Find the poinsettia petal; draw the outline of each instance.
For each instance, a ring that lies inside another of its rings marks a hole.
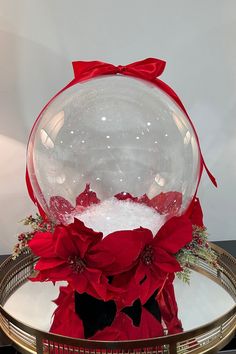
[[[53,238],[53,234],[49,232],[36,232],[32,239],[28,243],[28,244],[32,251],[36,256],[45,257],[49,258],[50,257],[55,257],[54,248]]]
[[[192,241],[192,225],[189,219],[183,215],[179,217],[174,217],[168,220],[161,228],[158,232],[153,241],[152,245],[163,249],[170,253],[175,254],[188,243]]]
[[[120,294],[114,297],[116,301],[117,308],[120,310],[125,307],[130,306],[132,306],[133,302],[137,299],[139,291],[139,283],[136,283],[135,279],[134,279],[137,267],[134,267],[128,271],[114,276],[112,280],[111,285],[117,289],[121,289]]]
[[[71,204],[71,203],[64,198],[60,196],[54,196],[50,198],[49,207],[50,205],[50,211],[54,218],[58,221],[62,223],[66,222],[65,221],[65,217],[66,215],[70,215],[74,210],[75,209]]]
[[[75,244],[78,251],[81,258],[85,258],[84,257],[86,253],[92,246],[97,244],[98,242],[102,240],[103,236],[102,232],[97,232],[90,228],[86,227],[84,223],[80,220],[75,218],[73,223],[69,225],[68,226],[68,231],[70,235],[73,239],[74,244]]]
[[[128,285],[131,281],[133,282],[137,267],[133,267],[133,268],[127,271],[116,275],[112,277],[112,281],[111,284],[116,287],[126,289]]]
[[[54,282],[59,281],[68,281],[69,278],[70,280],[72,270],[71,269],[69,266],[64,266],[64,264],[62,265],[60,265],[54,268],[40,270],[37,276],[29,279],[32,281],[50,281]]]
[[[114,197],[119,200],[130,200],[135,202],[137,199],[138,198],[134,197],[129,193],[125,192],[121,192],[121,193],[116,194]]]
[[[103,236],[102,232],[98,232],[88,227],[80,220],[76,218],[75,218],[73,223],[68,226],[68,230],[69,229],[71,234],[73,235],[77,235],[79,233],[81,240],[81,242],[85,242],[89,246],[91,246],[102,240]]]
[[[67,260],[71,256],[77,255],[80,256],[79,250],[74,240],[74,239],[69,232],[69,231],[68,227],[61,226],[57,226],[55,229],[54,234],[55,250],[55,254],[62,259]]]
[[[107,288],[109,284],[108,283],[108,279],[104,276],[100,270],[88,268],[85,268],[84,271],[78,274],[72,274],[71,278],[67,280],[69,283],[77,292],[81,294],[85,292],[94,297],[100,299],[104,301],[108,301],[108,295]]]
[[[122,192],[120,193],[115,195],[114,197],[119,200],[130,200],[137,203],[144,204],[148,205],[149,207],[150,200],[146,194],[142,195],[143,196],[135,197],[130,194],[131,193]]]
[[[161,214],[171,214],[173,215],[178,213],[182,204],[182,194],[183,193],[170,191],[170,192],[163,193],[163,192],[158,195],[150,200],[149,205],[150,206],[154,208]]]
[[[149,275],[149,267],[145,266],[143,262],[141,261],[140,261],[136,269],[135,276],[134,274],[134,279],[137,284],[139,284],[144,281],[147,276],[148,273]]]
[[[63,226],[57,226],[54,233],[56,242],[55,245],[55,253],[60,257],[66,259],[70,256],[78,256],[83,259],[88,249],[88,248],[100,241],[103,237],[102,233],[96,232],[91,229],[86,227],[83,222],[77,219],[74,219],[74,222],[65,227]]]
[[[151,275],[149,271],[148,271],[146,276],[143,281],[140,285],[139,293],[139,297],[141,302],[141,304],[145,304],[150,297],[151,297],[153,293],[157,288],[155,280],[155,278],[151,277]]]
[[[152,274],[151,267],[148,267],[141,262],[136,266],[136,267],[125,273],[120,274],[115,276],[112,282],[112,285],[118,286],[122,287],[126,292],[121,294],[116,301],[118,309],[120,310],[125,307],[132,306],[135,300],[139,298],[142,304],[145,304],[146,302],[154,292],[163,282],[163,273],[159,268],[158,270],[159,278],[155,273],[155,276]]]
[[[153,236],[150,230],[142,228],[132,230],[127,230],[117,231],[110,234],[100,242],[93,248],[93,252],[90,256],[90,260],[94,267],[101,269],[105,272],[110,275],[114,275],[128,270],[134,265],[138,258],[142,250],[145,245],[153,240]],[[112,258],[114,263],[107,263],[104,257],[105,254],[109,254],[109,262]]]
[[[152,272],[150,270],[150,273],[145,280],[140,286],[140,288],[139,293],[140,293],[139,297],[142,305],[144,305],[157,289],[161,287],[164,281],[164,279],[162,275],[162,270],[161,272],[159,268],[158,270],[158,271],[159,272],[152,276]]]
[[[82,293],[87,292],[88,288],[88,282],[87,278],[84,273],[87,271],[85,269],[83,272],[79,273],[72,272],[67,280],[70,286],[79,293]]]
[[[163,249],[155,247],[155,257],[154,262],[152,266],[155,270],[155,275],[158,279],[159,277],[159,275],[160,269],[165,272],[168,273],[172,273],[182,271],[182,269],[180,265],[174,256],[171,255]]]
[[[46,270],[54,268],[65,264],[65,260],[58,258],[40,258],[37,262],[35,266],[35,270],[40,270],[38,271],[45,270]]]
[[[107,252],[107,250],[101,249],[103,248],[98,245],[89,250],[89,251],[86,255],[86,263],[92,268],[96,268],[104,270],[109,270],[105,273],[108,273],[111,265],[116,261],[116,257],[111,253]]]
[[[116,295],[121,292],[122,289],[116,288],[109,284],[108,281],[107,277],[100,271],[96,269],[89,269],[89,272],[87,278],[89,282],[90,288],[90,294],[95,297],[103,300],[104,301],[108,301],[115,298]]]
[[[133,291],[137,299],[137,294],[142,304],[145,304],[155,291],[157,289],[158,289],[163,282],[163,280],[166,274],[159,268],[157,268],[152,265],[149,266],[145,265],[141,260],[136,270],[133,281],[132,281],[128,290],[131,291],[130,287],[134,288],[134,291]],[[136,290],[135,287],[135,283],[136,285]]]
[[[79,207],[77,206],[87,207],[93,204],[97,204],[101,202],[100,201],[97,196],[95,192],[90,189],[90,184],[86,184],[85,190],[79,195],[76,198],[76,206]]]

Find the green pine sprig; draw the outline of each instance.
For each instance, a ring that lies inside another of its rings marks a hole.
[[[36,232],[40,232],[53,231],[55,226],[56,225],[52,222],[43,220],[41,216],[37,213],[36,214],[35,218],[31,215],[20,221],[25,226],[30,228],[30,230],[28,231],[23,232],[17,235],[18,241],[16,245],[14,246],[12,254],[12,259],[16,259],[20,254],[30,252],[30,250],[28,246],[28,242],[33,238]]]
[[[176,254],[176,258],[180,264],[183,269],[182,271],[177,273],[178,278],[189,284],[190,283],[191,267],[199,263],[199,259],[202,259],[209,264],[219,269],[220,267],[217,261],[217,255],[211,247],[208,241],[208,235],[207,231],[205,227],[201,227],[194,225],[193,228],[193,237],[192,241],[183,248]]]

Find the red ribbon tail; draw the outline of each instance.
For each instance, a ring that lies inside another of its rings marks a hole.
[[[217,187],[217,182],[215,178],[209,170],[203,158],[202,153],[200,148],[200,144],[198,140],[197,134],[195,130],[194,126],[182,102],[172,88],[171,88],[165,83],[159,79],[157,79],[153,82],[171,97],[182,109],[187,116],[191,125],[192,125],[193,129],[194,130],[196,135],[199,148],[201,156],[201,163],[202,165],[205,169],[208,176],[215,187]]]
[[[118,66],[120,72],[125,75],[129,75],[144,79],[149,81],[153,81],[154,80],[163,73],[164,70],[166,65],[166,62],[162,60],[154,58],[149,58],[124,66]]]
[[[26,184],[28,192],[29,195],[31,199],[38,209],[39,212],[41,216],[44,220],[47,220],[47,216],[45,212],[40,205],[34,195],[33,189],[30,180],[27,166],[26,168],[26,172],[25,176]]]
[[[74,61],[76,62],[72,62],[74,73],[74,80],[69,84],[70,86],[78,82],[91,79],[92,78],[103,75],[115,74],[119,71],[118,70],[115,66],[111,64],[98,61],[90,61],[92,62],[86,61]]]
[[[215,187],[217,188],[218,184],[217,186],[217,182],[215,178],[206,165],[206,164],[203,158],[202,157],[204,167],[208,176]]]

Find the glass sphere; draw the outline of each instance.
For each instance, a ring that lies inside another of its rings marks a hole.
[[[49,217],[55,219],[61,219],[52,210],[50,202],[56,197],[62,197],[64,202],[75,206],[76,198],[87,189],[96,193],[96,197],[101,201],[111,198],[118,194],[128,195],[153,202],[151,206],[155,208],[155,201],[166,200],[172,207],[163,209],[161,213],[178,215],[184,212],[189,205],[196,191],[200,167],[200,155],[197,140],[193,128],[186,115],[174,101],[164,92],[152,83],[136,78],[119,75],[108,75],[99,77],[79,83],[67,89],[55,97],[45,108],[36,122],[31,134],[28,147],[27,164],[30,181],[36,198]],[[69,213],[66,205],[62,207],[60,213]],[[177,208],[172,208],[174,203],[178,204]]]

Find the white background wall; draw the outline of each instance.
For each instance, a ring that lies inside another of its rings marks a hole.
[[[236,211],[236,55],[236,0],[71,0],[67,1],[57,0],[0,0],[0,236],[0,253],[9,253],[16,239],[15,234],[23,228],[17,221],[33,211],[33,206],[27,195],[24,179],[26,142],[31,127],[38,113],[51,96],[72,79],[72,69],[70,64],[71,60],[101,60],[119,64],[125,64],[151,56],[161,58],[167,61],[167,66],[162,79],[172,86],[181,97],[194,122],[201,140],[202,149],[208,165],[218,180],[219,188],[215,189],[204,174],[199,193],[205,213],[205,223],[208,227],[212,240],[235,239]]]

